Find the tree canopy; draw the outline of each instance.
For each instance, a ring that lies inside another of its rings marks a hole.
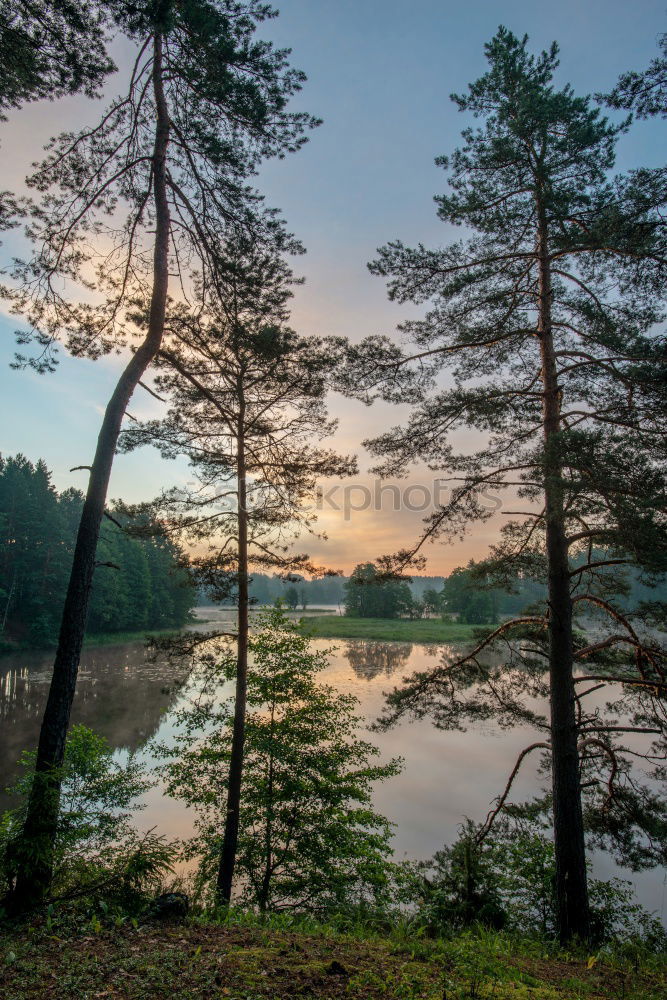
[[[21,455],[0,459],[0,608],[3,643],[25,642],[35,646],[54,646],[57,639],[65,587],[70,567],[83,495],[70,488],[58,494],[51,482],[51,474],[42,460],[34,464]],[[182,567],[183,551],[170,539],[165,537],[154,522],[143,522],[144,537],[131,534],[129,521],[112,509],[103,529],[98,552],[100,565],[93,588],[88,626],[88,633],[131,631],[183,627],[196,598],[187,571]]]
[[[250,641],[253,664],[248,680],[248,713],[238,861],[240,899],[263,910],[299,910],[325,914],[362,901],[377,902],[389,888],[391,824],[372,809],[372,785],[399,772],[400,760],[379,764],[377,747],[359,736],[355,697],[339,693],[316,677],[327,663],[327,652],[311,649],[311,642],[278,608],[261,615]],[[190,848],[200,860],[200,877],[205,888],[214,881],[222,825],[220,785],[224,786],[232,741],[233,709],[219,699],[219,681],[235,677],[236,659],[219,648],[203,657],[204,677],[196,703],[181,713],[181,729],[174,747],[164,749],[170,794],[183,799],[197,811],[197,835]],[[199,734],[203,727],[209,733],[202,742]]]
[[[637,720],[654,717],[653,726],[636,724],[662,738],[660,711],[653,712],[653,683],[664,681],[664,655],[650,638],[642,638],[608,598],[619,588],[601,570],[632,565],[650,581],[665,570],[663,333],[665,272],[662,177],[613,178],[615,142],[629,124],[612,125],[587,99],[553,83],[559,57],[556,45],[533,57],[526,42],[502,27],[486,48],[489,70],[453,99],[461,111],[483,121],[464,129],[462,147],[436,161],[449,172],[450,193],[435,198],[441,221],[467,228],[472,235],[435,250],[392,242],[380,250],[370,270],[389,279],[389,297],[399,302],[428,303],[425,317],[402,324],[403,335],[415,346],[401,359],[375,339],[351,353],[352,381],[384,385],[385,398],[414,403],[410,420],[367,443],[383,463],[375,471],[391,476],[418,459],[452,482],[452,498],[430,516],[416,546],[392,560],[400,568],[410,564],[427,540],[452,540],[492,514],[482,496],[488,487],[508,498],[505,512],[512,517],[481,571],[501,586],[518,576],[532,578],[548,586],[548,600],[539,611],[505,623],[470,655],[414,680],[391,698],[391,715],[432,712],[441,725],[475,713],[532,721],[545,732],[538,746],[550,752],[562,938],[588,932],[579,771],[607,762],[613,790],[600,806],[606,814],[616,806],[625,811],[614,783],[628,774],[612,723],[587,712],[573,677],[574,666],[584,662],[592,675],[610,676],[610,655],[638,700]],[[505,644],[514,631],[517,638],[528,630],[530,644],[513,646],[504,668],[481,667],[479,654],[495,641]],[[550,721],[541,722],[520,703],[519,693],[539,690],[550,696]],[[480,431],[488,443],[473,453],[455,451],[450,435],[462,426]],[[598,642],[577,639],[574,622],[582,614],[597,614],[605,636]],[[468,689],[476,669],[480,684],[466,701],[446,705],[459,683]],[[605,795],[602,779],[584,783],[585,795]],[[548,663],[550,683],[546,690],[536,678]],[[452,386],[443,389],[437,375],[448,370]],[[402,389],[401,368],[415,370]],[[595,545],[605,548],[603,559],[593,557]]]
[[[408,583],[404,580],[386,578],[374,563],[358,564],[344,586],[345,594],[345,614],[356,617],[393,619],[408,611],[412,604],[412,597]]]

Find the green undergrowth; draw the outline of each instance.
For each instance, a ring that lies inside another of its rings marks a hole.
[[[305,632],[316,637],[331,638],[343,638],[424,643],[454,643],[472,641],[481,626],[459,623],[448,623],[433,619],[420,619],[416,620],[400,619],[357,618],[345,616],[330,616],[313,616],[303,619],[302,627]]]
[[[565,953],[544,942],[518,939],[501,933],[475,929],[447,939],[430,939],[414,932],[408,923],[378,926],[283,916],[264,918],[237,912],[220,916],[197,914],[175,924],[128,917],[99,904],[91,909],[64,911],[0,931],[0,996],[5,1000],[56,997],[62,1000],[104,998],[135,1000],[229,998],[233,1000],[286,1000],[293,997],[415,1000],[625,1000],[663,1000],[667,997],[666,960],[638,945],[608,946],[599,953]]]

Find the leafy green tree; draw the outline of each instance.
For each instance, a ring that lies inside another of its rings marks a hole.
[[[498,888],[508,917],[508,925],[523,934],[533,934],[536,929],[547,938],[557,931],[556,866],[553,840],[549,837],[541,804],[538,800],[513,808],[478,846],[495,870]],[[665,932],[659,921],[648,913],[637,903],[631,883],[615,877],[608,881],[591,878],[589,869],[589,885],[591,908],[592,937],[596,944],[640,936],[657,942],[664,941]]]
[[[456,613],[460,621],[470,624],[495,624],[498,620],[498,591],[490,587],[483,571],[475,573],[475,565],[472,561],[466,569],[456,568],[444,582],[442,594],[443,607],[448,612]]]
[[[349,580],[344,584],[345,598],[345,614],[356,617],[393,619],[408,611],[412,605],[412,597],[408,583],[402,580],[386,575],[373,563],[365,563],[356,566]]]
[[[426,588],[423,594],[423,599],[426,609],[429,614],[439,614],[443,608],[443,596],[442,592],[438,592],[434,587]]]
[[[551,938],[557,929],[556,870],[554,844],[546,832],[535,802],[517,808],[488,834],[480,838],[480,828],[469,821],[463,826],[456,842],[438,851],[431,860],[412,866],[412,894],[417,907],[416,921],[426,925],[432,933],[446,933],[474,924],[505,928],[529,937]],[[590,879],[592,935],[596,945],[641,937],[662,946],[666,936],[659,920],[645,911],[635,900],[631,884],[614,877],[609,881]]]
[[[557,912],[555,894],[555,855],[553,842],[536,823],[513,822],[505,820],[480,847],[482,851],[486,850],[495,870],[498,884],[513,926],[524,933],[532,933],[537,929],[545,937],[555,934],[557,927]]]
[[[411,593],[409,605],[408,603],[405,609],[407,616],[410,620],[421,620],[426,616],[427,612],[426,604],[422,600],[416,599]]]
[[[320,445],[336,426],[327,416],[325,397],[334,360],[328,342],[298,335],[287,326],[286,304],[291,293],[292,274],[282,258],[258,247],[243,234],[236,234],[225,242],[225,260],[219,260],[215,305],[194,315],[187,307],[174,307],[169,317],[170,335],[160,353],[158,387],[171,404],[163,420],[133,426],[123,435],[123,448],[152,443],[166,456],[186,455],[197,479],[192,489],[171,491],[158,499],[159,518],[173,534],[207,547],[206,554],[193,560],[197,576],[216,598],[235,597],[238,609],[235,742],[230,763],[229,798],[217,897],[226,904],[231,898],[240,811],[248,657],[250,567],[274,568],[287,580],[298,580],[294,570],[316,572],[306,554],[293,551],[293,542],[299,530],[313,531],[312,502],[319,480],[352,474],[356,462]],[[295,586],[288,598],[296,609],[299,597]]]
[[[296,610],[299,604],[299,593],[295,586],[291,585],[286,591],[285,598],[287,605],[292,611]]]
[[[408,362],[377,338],[367,345],[365,386],[384,371],[387,399],[418,400],[407,426],[393,429],[371,443],[386,476],[419,459],[446,474],[454,485],[452,498],[433,514],[417,546],[393,560],[399,570],[407,566],[427,540],[458,537],[469,525],[492,516],[483,494],[490,487],[523,501],[506,530],[483,569],[498,587],[524,574],[548,585],[548,600],[538,612],[507,621],[465,657],[414,681],[392,697],[390,715],[431,712],[445,726],[464,715],[532,720],[544,737],[533,746],[548,750],[552,776],[559,933],[562,941],[589,933],[582,788],[606,814],[620,798],[605,799],[603,774],[590,774],[603,758],[613,788],[624,746],[615,742],[617,718],[602,720],[586,704],[574,667],[582,664],[605,684],[623,676],[636,703],[635,726],[660,738],[663,724],[651,703],[651,682],[664,683],[664,654],[655,640],[641,638],[610,600],[610,580],[600,580],[601,567],[631,564],[650,576],[664,571],[664,390],[658,376],[665,341],[660,332],[665,251],[661,209],[666,195],[657,176],[640,193],[637,179],[612,179],[616,138],[628,125],[611,125],[588,100],[554,84],[558,46],[532,57],[526,43],[502,27],[486,48],[489,70],[453,101],[483,124],[465,129],[461,148],[437,161],[450,171],[451,193],[436,198],[442,221],[468,227],[472,235],[436,251],[395,242],[381,249],[371,271],[390,278],[389,296],[401,302],[431,303],[426,315],[401,327],[416,343],[416,367],[401,398],[400,368]],[[456,454],[448,435],[460,427],[476,427],[489,442],[475,453]],[[575,632],[575,614],[600,614],[604,634],[600,641],[583,641]],[[539,720],[518,696],[549,694],[549,723]],[[479,654],[495,642],[508,656],[504,671],[482,664]],[[453,369],[453,387],[444,390],[430,381],[443,368]],[[468,688],[475,670],[481,686],[456,706],[461,685]],[[364,364],[364,345],[352,351],[352,365]],[[607,548],[604,560],[591,558],[593,544]],[[548,665],[548,689],[538,682],[542,664]],[[527,644],[504,644],[523,635]]]
[[[460,619],[468,624],[478,624],[482,625],[493,624],[498,621],[498,616],[496,607],[492,595],[486,592],[480,592],[473,595]]]
[[[31,212],[28,234],[37,246],[31,260],[16,262],[10,296],[30,327],[18,340],[39,343],[38,359],[17,356],[17,365],[31,364],[40,371],[53,369],[55,346],[61,339],[71,354],[93,358],[132,344],[133,348],[106,407],[92,463],[63,610],[53,677],[35,762],[40,781],[33,782],[24,835],[26,866],[18,881],[13,905],[26,908],[40,902],[50,882],[49,850],[57,825],[59,784],[55,776],[62,761],[94,573],[98,539],[116,446],[129,400],[162,346],[171,275],[177,274],[186,298],[196,285],[201,296],[215,274],[219,242],[233,224],[243,228],[257,246],[297,247],[274,212],[262,208],[260,196],[247,184],[262,159],[298,149],[314,119],[302,112],[289,113],[287,101],[301,86],[304,75],[288,66],[288,53],[254,38],[256,27],[275,13],[257,0],[160,0],[156,3],[112,0],[106,8],[117,32],[135,47],[136,55],[125,92],[108,107],[96,125],[57,137],[28,183],[42,196]],[[77,301],[82,285],[87,293]]]
[[[83,726],[74,726],[69,734],[62,766],[62,801],[54,854],[54,875],[50,889],[52,899],[127,893],[156,884],[171,866],[175,853],[165,842],[151,834],[141,835],[133,820],[140,807],[138,800],[151,785],[137,760],[132,755],[123,765],[116,761],[112,749],[103,738]],[[9,792],[19,802],[0,817],[0,874],[5,892],[10,891],[17,877],[17,845],[34,775],[34,751],[27,751],[22,756],[23,776]]]
[[[481,848],[476,839],[476,827],[468,820],[461,830],[458,841],[436,853],[432,860],[419,866],[422,876],[419,912],[419,918],[438,931],[458,930],[478,923],[498,929],[505,926],[507,918],[501,895],[499,874],[490,851]]]
[[[261,615],[250,641],[254,669],[249,673],[243,793],[238,849],[239,899],[262,910],[300,909],[321,914],[365,900],[372,903],[386,902],[390,881],[390,823],[372,809],[372,785],[399,772],[400,762],[377,763],[378,749],[357,735],[360,718],[355,715],[356,699],[317,681],[317,674],[327,666],[327,653],[310,649],[310,641],[278,608]],[[224,792],[233,737],[234,706],[220,701],[217,689],[211,698],[201,696],[181,714],[182,731],[174,746],[164,750],[169,794],[182,799],[197,812],[197,835],[189,846],[189,853],[200,860],[200,880],[207,890],[215,883],[225,807]],[[207,653],[204,676],[209,692],[215,689],[215,680],[233,680],[237,668],[234,654],[223,650]]]

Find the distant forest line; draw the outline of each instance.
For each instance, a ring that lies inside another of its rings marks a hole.
[[[55,643],[84,494],[72,488],[57,492],[46,464],[17,455],[0,460],[0,651],[22,645],[47,648]],[[338,575],[312,579],[253,572],[248,593],[254,605],[271,605],[281,600],[294,609],[336,606],[352,617],[392,618],[452,615],[467,624],[495,623],[545,600],[545,585],[530,579],[515,579],[510,590],[487,585],[476,575],[474,562],[455,570],[448,577],[415,575],[403,582],[375,580],[373,564],[360,564],[351,576]],[[110,510],[103,523],[87,628],[88,635],[181,628],[189,621],[193,607],[213,603],[204,588],[195,588],[187,571],[185,553],[174,541],[160,534],[138,537],[123,530],[123,515]],[[635,569],[625,574],[626,592],[618,597],[619,606],[629,610],[644,602],[663,600],[667,592],[665,580],[652,588],[643,583]],[[232,595],[227,603],[233,606],[236,599]],[[366,590],[369,596],[358,600]]]
[[[50,471],[42,460],[34,464],[21,455],[0,459],[0,650],[14,648],[17,644],[38,647],[55,646],[84,495],[74,488],[58,492],[52,484]],[[196,594],[186,569],[181,566],[182,551],[165,536],[133,537],[122,530],[122,520],[109,510],[114,520],[105,517],[101,531],[87,629],[89,634],[180,628],[189,620]]]
[[[339,605],[342,609],[346,600],[346,585],[351,577],[342,575],[325,577],[314,579],[297,578],[293,575],[284,580],[276,574],[272,575],[252,571],[249,589],[250,598],[255,604],[264,605],[274,604],[278,599],[290,604],[291,591],[295,590],[298,597],[298,607],[303,607],[304,601],[308,607]],[[446,579],[441,576],[414,576],[409,588],[416,599],[421,599],[424,592],[430,588],[441,589]],[[213,603],[203,587],[198,593],[197,605],[205,606]],[[233,605],[235,599],[231,596],[227,604]]]
[[[339,607],[346,616],[378,619],[415,618],[441,616],[446,619],[453,615],[463,623],[477,625],[496,623],[536,605],[543,605],[546,599],[546,587],[543,582],[526,577],[516,577],[507,588],[491,585],[481,579],[475,563],[471,561],[467,566],[454,569],[449,576],[412,575],[403,581],[383,580],[372,563],[360,564],[351,575],[327,576],[310,580],[293,574],[286,578],[259,572],[252,572],[249,587],[249,598],[256,606],[271,605],[281,601],[294,611],[331,606]],[[667,582],[664,578],[654,586],[645,583],[636,569],[622,570],[603,570],[619,606],[625,611],[636,610],[641,604],[664,600],[667,595]],[[204,587],[197,592],[197,606],[210,606],[213,602]],[[232,595],[225,603],[234,607],[236,598]]]

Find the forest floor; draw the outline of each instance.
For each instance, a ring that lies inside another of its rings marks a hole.
[[[458,623],[448,623],[435,619],[422,619],[416,620],[400,619],[357,618],[345,616],[327,616],[308,617],[304,619],[304,631],[317,637],[330,638],[356,638],[385,641],[400,641],[422,643],[454,643],[471,641],[481,626]]]
[[[319,1000],[462,1000],[663,1000],[667,997],[667,961],[652,957],[644,960],[550,954],[546,946],[536,942],[519,943],[500,933],[463,934],[446,942],[421,938],[342,935],[326,927],[303,933],[257,925],[206,924],[188,919],[184,923],[105,927],[98,921],[74,931],[35,925],[20,932],[0,932],[0,996],[5,1000],[204,1000],[286,1000],[302,996]]]

